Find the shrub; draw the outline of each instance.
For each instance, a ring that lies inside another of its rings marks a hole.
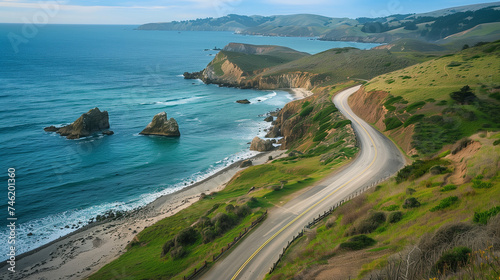
[[[412,195],[417,191],[415,189],[411,188],[407,188],[406,190],[406,194],[411,195]]]
[[[442,187],[440,191],[443,192],[445,192],[457,189],[457,186],[452,184],[447,184],[449,185],[444,185],[446,186]]]
[[[175,240],[175,242],[178,246],[178,244],[183,245],[188,245],[192,244],[196,242],[198,238],[198,233],[194,228],[190,227],[189,227],[182,230],[176,235]]]
[[[375,240],[365,235],[359,235],[351,238],[346,242],[344,242],[339,245],[339,248],[343,249],[352,250],[360,250],[373,245],[377,242]]]
[[[302,105],[302,108],[304,108],[310,105],[310,102],[309,101],[305,101]]]
[[[473,187],[474,188],[480,188],[478,189],[485,188],[490,188],[494,185],[490,182],[484,182],[480,179],[484,178],[481,176],[477,176],[476,178],[472,179]]]
[[[409,112],[413,111],[422,107],[427,103],[424,101],[418,101],[416,102],[415,102],[407,106],[406,111]]]
[[[212,224],[209,218],[205,216],[203,216],[199,218],[196,224],[196,226],[200,228],[204,228],[212,226]]]
[[[419,121],[425,117],[423,114],[416,114],[418,115],[414,115],[409,118],[404,122],[403,126],[406,127]]]
[[[327,132],[324,132],[320,133],[313,138],[313,142],[319,142],[323,140],[328,134]]]
[[[343,121],[336,122],[332,127],[336,129],[339,128],[346,126],[347,124],[351,124],[352,122],[349,120],[341,120]]]
[[[388,131],[397,128],[403,124],[398,118],[395,117],[385,118],[384,122],[386,126],[386,131]]]
[[[351,233],[355,234],[359,234],[370,233],[374,231],[382,224],[386,221],[386,217],[385,213],[381,212],[372,212],[367,218],[363,220],[354,228],[353,229]]]
[[[187,251],[181,246],[177,246],[179,247],[176,247],[172,250],[171,250],[170,254],[173,259],[179,259],[183,257],[187,254]]]
[[[162,249],[161,257],[163,257],[175,246],[175,242],[172,240],[167,241],[163,246]]]
[[[477,96],[473,93],[471,88],[467,85],[463,87],[458,91],[454,92],[453,91],[450,95],[451,98],[461,104],[469,104],[473,102],[477,99]]]
[[[322,109],[318,112],[317,112],[313,118],[313,120],[314,122],[319,121],[324,119],[332,113],[338,111],[336,107],[333,105],[329,106],[328,106]]]
[[[452,197],[448,197],[442,200],[441,201],[438,205],[430,209],[429,211],[433,212],[444,209],[449,207],[458,201],[458,197],[454,196],[450,196]]]
[[[311,105],[312,106],[308,106],[304,108],[303,108],[299,114],[302,117],[304,117],[308,115],[313,111],[314,107]]]
[[[395,223],[399,222],[402,218],[403,217],[403,213],[399,211],[395,211],[397,212],[391,212],[388,217],[388,222],[391,223]]]
[[[500,206],[497,206],[483,212],[475,212],[473,218],[473,222],[486,225],[488,221],[490,218],[495,216],[500,213]]]
[[[242,218],[250,214],[251,212],[251,210],[249,206],[247,205],[240,205],[242,206],[237,206],[235,209],[235,213],[238,217]]]
[[[447,170],[447,168],[439,165],[434,165],[436,166],[431,167],[429,170],[431,174],[436,175],[445,173]]]
[[[384,83],[390,84],[395,82],[395,80],[393,79],[388,79],[384,81],[386,82]]]
[[[409,198],[404,201],[402,208],[403,207],[404,209],[411,208],[415,208],[420,206],[421,204],[416,198],[412,197]]]
[[[220,234],[231,228],[233,224],[233,220],[227,214],[223,213],[217,213],[217,215],[216,216],[212,218],[212,222],[215,226],[216,233],[219,234]]]
[[[469,256],[472,250],[466,247],[456,247],[451,250],[443,254],[435,264],[432,269],[433,274],[448,274],[445,272],[457,272],[458,268],[465,266],[469,260]]]
[[[202,240],[205,244],[210,242],[214,240],[215,239],[217,235],[214,229],[212,228],[205,228],[202,233]]]
[[[449,103],[445,100],[441,100],[437,103],[435,104],[438,106],[444,106],[448,104]]]
[[[453,61],[451,62],[446,66],[451,67],[456,67],[461,65],[461,63],[459,62]]]
[[[228,205],[227,205],[225,209],[227,210],[225,211],[229,213],[234,212],[235,208],[235,206],[231,204],[230,204]]]

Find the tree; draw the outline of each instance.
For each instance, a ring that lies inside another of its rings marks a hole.
[[[471,88],[467,85],[460,89],[460,91],[452,92],[450,95],[451,98],[461,104],[469,104],[473,102],[477,99],[477,96],[472,92]]]

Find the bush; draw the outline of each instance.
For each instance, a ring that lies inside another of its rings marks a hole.
[[[328,106],[322,109],[318,112],[317,112],[313,118],[313,120],[314,122],[319,121],[324,119],[332,113],[338,111],[336,107],[333,105],[329,106]]]
[[[475,212],[473,218],[473,222],[476,223],[486,225],[488,221],[490,218],[495,216],[500,213],[500,206],[497,206],[483,212]]]
[[[447,170],[447,168],[439,165],[434,165],[436,166],[431,167],[429,170],[431,174],[436,175],[442,174],[446,172]]]
[[[212,228],[205,228],[202,233],[202,240],[205,244],[210,242],[214,240],[215,239],[217,235],[214,229]]]
[[[418,115],[414,115],[409,118],[404,122],[403,126],[406,127],[419,121],[425,117],[423,114],[416,114]]]
[[[211,219],[213,224],[214,224],[215,228],[217,234],[221,234],[231,228],[234,223],[230,216],[224,213],[217,213],[215,217]]]
[[[448,197],[442,200],[441,201],[438,205],[430,209],[429,211],[433,212],[444,209],[449,207],[458,201],[458,197],[454,196],[450,196],[452,197]]]
[[[302,108],[304,108],[310,105],[310,101],[306,101],[302,104]]]
[[[385,213],[381,212],[373,212],[365,219],[360,222],[352,231],[353,234],[361,234],[370,233],[374,231],[382,224],[386,221],[386,217]]]
[[[445,106],[449,103],[445,100],[441,100],[437,103],[435,104],[438,106]]]
[[[196,227],[203,228],[209,227],[213,225],[212,224],[209,218],[205,216],[203,216],[199,218],[196,224]]]
[[[405,209],[410,208],[415,208],[420,206],[421,204],[416,198],[412,197],[406,199],[402,207]]]
[[[415,189],[411,188],[407,188],[406,190],[406,194],[411,195],[412,195],[417,191]]]
[[[440,191],[443,192],[445,192],[457,189],[457,186],[452,184],[447,184],[449,185],[444,185],[446,186],[442,187]]]
[[[451,250],[443,254],[432,268],[432,272],[439,275],[448,274],[445,272],[457,272],[458,268],[465,266],[469,260],[469,256],[472,250],[466,247],[456,247]]]
[[[424,101],[418,101],[416,102],[415,102],[407,106],[406,111],[409,112],[413,111],[422,107],[427,103]]]
[[[225,209],[227,210],[225,211],[229,213],[234,212],[235,208],[235,206],[231,204],[230,204],[228,205],[227,205]]]
[[[395,223],[399,222],[402,218],[403,217],[403,213],[399,211],[395,211],[397,212],[391,212],[388,217],[388,222],[391,223]]]
[[[469,104],[473,102],[477,99],[477,96],[473,93],[471,88],[467,85],[463,87],[458,91],[454,92],[453,91],[450,95],[451,98],[461,104]]]
[[[313,142],[319,142],[323,140],[328,134],[327,132],[323,132],[318,134],[313,138]]]
[[[347,124],[351,124],[352,122],[349,120],[341,120],[343,121],[336,122],[332,127],[336,129],[339,128],[346,126]]]
[[[247,205],[240,205],[242,206],[237,206],[235,209],[235,213],[238,217],[242,218],[250,214],[251,212],[251,210],[249,206]]]
[[[399,127],[400,126],[404,124],[397,118],[395,117],[385,118],[384,122],[386,126],[386,131],[392,130]]]
[[[176,235],[175,240],[176,245],[189,245],[195,243],[197,240],[199,235],[197,231],[193,228],[189,227],[182,230]]]
[[[175,246],[175,242],[172,240],[167,241],[163,246],[162,249],[161,257],[163,257]]]
[[[490,182],[484,182],[480,179],[484,178],[481,176],[477,176],[476,178],[472,179],[473,187],[474,188],[480,188],[478,189],[485,188],[490,188],[494,185]]]
[[[170,254],[173,259],[179,259],[183,257],[187,254],[187,251],[181,246],[177,246],[179,247],[176,247],[172,250],[171,250]]]
[[[377,242],[375,240],[365,235],[359,235],[351,238],[346,242],[344,242],[339,245],[339,248],[343,249],[352,250],[360,250],[373,245]]]
[[[302,117],[304,117],[308,115],[313,111],[314,107],[315,106],[308,106],[304,108],[303,108],[299,114]]]

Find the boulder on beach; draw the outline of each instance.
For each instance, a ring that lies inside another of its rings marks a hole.
[[[114,134],[113,132],[108,130],[110,126],[109,123],[109,117],[107,111],[100,111],[97,107],[90,110],[86,113],[82,114],[79,118],[69,125],[58,128],[54,126],[50,126],[43,129],[48,132],[58,132],[61,136],[65,136],[69,139],[76,139],[89,136],[97,132],[101,132],[104,130],[103,134],[108,135]]]
[[[252,141],[251,143],[250,150],[258,151],[260,152],[269,151],[273,149],[273,146],[271,141],[269,140],[265,140],[258,137],[255,137]]]
[[[248,167],[253,165],[252,161],[249,159],[242,161],[240,165],[240,168],[243,168]]]
[[[269,122],[273,122],[274,119],[273,116],[269,116],[265,118],[264,121]]]
[[[154,135],[170,137],[180,137],[180,134],[178,124],[174,118],[167,119],[167,115],[166,112],[161,112],[154,116],[152,121],[147,125],[145,129],[140,132],[140,134],[145,135]]]
[[[251,103],[248,99],[244,99],[242,100],[237,100],[236,103],[245,104],[250,104]]]

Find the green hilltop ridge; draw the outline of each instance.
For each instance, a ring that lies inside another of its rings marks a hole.
[[[434,54],[407,51],[403,52],[393,52],[383,49],[361,50],[354,48],[340,48],[332,49],[313,55],[300,52],[288,48],[273,46],[258,46],[246,44],[231,43],[218,53],[202,72],[184,73],[185,78],[198,78],[209,84],[245,88],[271,89],[300,87],[310,89],[317,87],[325,87],[352,79],[369,79],[381,74],[403,68],[432,58]]]
[[[500,22],[500,2],[492,2],[451,8],[420,14],[393,15],[375,18],[333,18],[319,15],[307,14],[264,16],[245,16],[232,14],[222,17],[160,23],[150,23],[139,26],[137,30],[172,30],[185,31],[189,30],[204,31],[231,31],[251,35],[310,37],[318,37],[322,40],[370,42],[387,43],[406,38],[411,38],[425,41],[438,42],[442,40],[454,48],[459,45],[452,43],[456,39],[462,45],[465,37],[468,44],[474,44],[478,42],[478,38],[471,36],[464,37],[464,33],[470,32],[476,29],[484,29],[479,32],[488,32],[488,24]],[[498,35],[496,29],[491,36]]]

